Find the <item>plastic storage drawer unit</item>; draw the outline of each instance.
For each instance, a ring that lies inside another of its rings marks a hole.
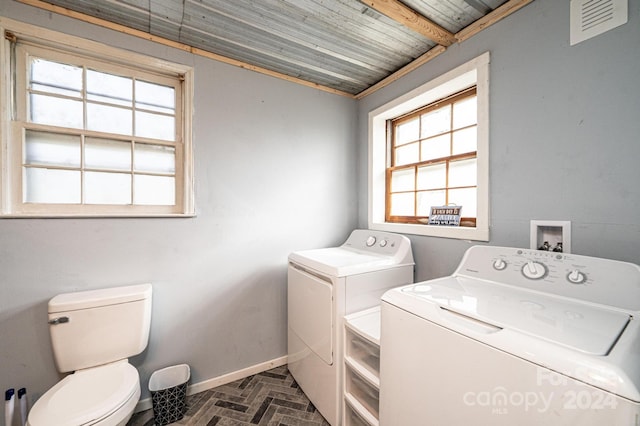
[[[379,386],[380,348],[379,344],[380,328],[380,308],[376,307],[360,312],[345,316],[345,339],[344,346],[345,350],[344,363],[344,422],[346,426],[354,425],[379,426]]]

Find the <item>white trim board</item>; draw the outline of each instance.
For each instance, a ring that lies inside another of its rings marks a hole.
[[[224,385],[243,378],[287,364],[288,360],[287,356],[281,357],[250,366],[243,369],[232,372],[194,384],[189,385],[187,389],[187,396],[195,394],[220,386]],[[152,399],[149,397],[138,402],[135,409],[135,413],[152,409]]]

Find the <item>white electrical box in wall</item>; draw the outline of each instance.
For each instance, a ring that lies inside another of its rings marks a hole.
[[[628,0],[571,0],[570,5],[570,44],[574,45],[626,23],[628,19]]]
[[[571,222],[569,221],[530,220],[530,248],[551,251],[560,251],[566,253],[571,253]]]

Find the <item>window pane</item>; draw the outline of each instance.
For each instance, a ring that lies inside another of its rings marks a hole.
[[[449,187],[472,186],[477,185],[477,161],[474,157],[473,159],[451,162],[449,166]]]
[[[85,192],[84,196],[86,204],[131,204],[131,175],[127,174],[119,173],[85,172],[84,186]]]
[[[120,49],[103,49],[94,55],[86,55],[93,47],[92,42],[63,34],[48,33],[49,40],[38,40],[37,28],[24,28],[24,34],[13,55],[7,56],[5,77],[0,92],[8,94],[10,128],[5,129],[7,140],[0,141],[9,157],[5,173],[9,178],[2,181],[6,188],[4,215],[36,217],[79,217],[128,216],[143,217],[171,214],[180,215],[193,214],[193,190],[191,112],[182,110],[193,103],[191,87],[193,83],[193,67],[183,64],[163,62],[146,55],[140,55]]]
[[[451,155],[450,152],[451,151],[450,144],[450,134],[446,134],[423,141],[421,145],[421,161],[425,161],[439,158],[448,157]]]
[[[477,99],[474,95],[474,97],[458,102],[453,105],[453,128],[456,129],[467,126],[477,124]]]
[[[175,205],[175,179],[170,177],[139,175],[134,175],[134,203],[144,205]]]
[[[411,169],[397,170],[392,172],[391,177],[391,192],[409,191],[413,191],[415,182],[415,172],[413,168]]]
[[[418,168],[418,174],[417,189],[421,190],[442,188],[446,188],[446,164],[442,163]]]
[[[418,192],[417,196],[418,202],[417,216],[430,216],[430,210],[432,206],[441,206],[446,204],[446,195],[444,190],[440,190],[438,191],[430,191]]]
[[[131,170],[131,143],[104,139],[90,138],[85,138],[85,167],[90,168],[118,170]]]
[[[453,141],[452,154],[455,155],[470,152],[477,151],[477,127],[475,126],[463,130],[457,131],[453,133]]]
[[[27,130],[25,133],[25,141],[24,160],[25,164],[54,165],[66,167],[80,167],[81,150],[80,147],[80,136],[65,135]]]
[[[396,148],[394,161],[396,166],[399,166],[419,162],[420,160],[419,143],[412,143],[412,144],[401,146],[403,147]]]
[[[453,189],[449,191],[449,203],[462,206],[461,215],[464,217],[477,217],[477,192],[476,188],[464,188],[462,189]]]
[[[448,104],[447,106],[428,113],[421,116],[422,120],[422,125],[421,138],[425,138],[448,131],[450,130],[451,124],[451,108]]]
[[[136,108],[144,109],[171,114],[173,114],[175,110],[175,89],[172,87],[164,86],[152,83],[136,80],[135,85]]]
[[[395,133],[395,142],[396,146],[404,144],[413,141],[417,141],[419,138],[419,128],[420,122],[418,117],[412,120],[401,124],[396,126]]]
[[[31,63],[30,86],[32,90],[35,90],[70,96],[81,96],[82,84],[82,68],[74,66],[45,60],[38,58],[32,58]]]
[[[87,103],[87,129],[97,131],[108,132],[117,134],[132,135],[132,115],[131,110],[123,108]]]
[[[136,144],[135,149],[135,170],[137,171],[161,173],[175,173],[175,148],[171,147],[157,145],[143,144]]]
[[[66,99],[44,95],[30,94],[30,121],[35,123],[74,128],[83,128],[83,106],[81,101]]]
[[[175,118],[172,116],[161,115],[136,111],[135,117],[136,121],[136,129],[135,134],[136,136],[152,138],[170,141],[175,141]]]
[[[132,103],[133,91],[132,79],[92,70],[87,70],[87,99],[107,103],[131,107]]]
[[[69,204],[80,203],[81,199],[80,188],[80,171],[59,170],[42,168],[25,168],[24,178],[25,182],[23,197],[24,202],[31,203],[62,203]]]
[[[393,216],[414,216],[415,213],[414,208],[415,197],[413,192],[409,193],[391,194],[391,205],[390,214]]]

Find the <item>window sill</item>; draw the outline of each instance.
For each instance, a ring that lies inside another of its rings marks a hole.
[[[168,214],[103,214],[58,214],[35,213],[31,214],[10,214],[0,215],[0,219],[97,219],[143,219],[166,218],[194,218],[198,216],[194,213],[188,213],[184,214],[180,213]]]
[[[369,229],[406,234],[458,239],[480,241],[489,241],[489,229],[476,227],[462,227],[440,226],[412,224],[405,224],[385,222],[380,223],[370,222]]]

